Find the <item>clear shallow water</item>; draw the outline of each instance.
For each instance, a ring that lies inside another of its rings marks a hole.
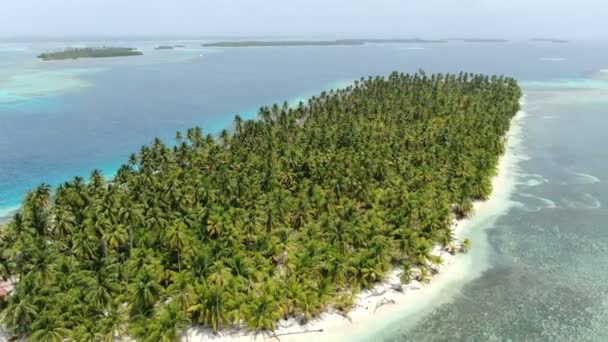
[[[537,43],[479,44],[455,43],[419,46],[398,45],[225,49],[201,49],[196,42],[184,42],[186,50],[153,51],[161,42],[129,42],[121,45],[141,47],[146,54],[141,57],[40,63],[33,57],[42,50],[64,47],[65,43],[0,43],[0,216],[18,205],[26,190],[42,182],[56,184],[99,167],[108,176],[133,152],[157,136],[170,141],[176,132],[199,124],[207,133],[230,127],[235,112],[254,118],[257,107],[286,99],[297,100],[366,75],[387,74],[392,71],[458,72],[463,71],[505,74],[520,79],[526,91],[526,117],[522,119],[517,161],[514,194],[503,201],[502,209],[476,221],[467,234],[473,237],[474,249],[467,257],[462,277],[429,301],[435,303],[379,325],[360,339],[393,341],[492,340],[503,341],[562,340],[599,341],[608,339],[608,231],[605,224],[608,220],[608,156],[606,151],[608,119],[608,74],[600,72],[608,67],[608,44],[596,42],[564,44]]]

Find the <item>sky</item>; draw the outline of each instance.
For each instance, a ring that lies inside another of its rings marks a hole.
[[[604,0],[0,0],[0,37],[37,36],[41,37],[86,36],[147,36],[238,37],[310,37],[345,38],[349,37],[438,38],[477,37],[517,38],[545,37],[554,38],[584,38],[601,39],[608,38],[608,27],[605,23],[605,17],[608,12],[608,1]]]

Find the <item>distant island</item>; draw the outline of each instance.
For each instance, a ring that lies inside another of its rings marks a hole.
[[[414,38],[410,39],[364,39],[358,40],[365,44],[365,43],[376,44],[408,44],[413,43],[415,44],[420,43],[424,44],[425,43],[447,43],[447,40],[435,39],[423,39]]]
[[[63,60],[69,59],[90,58],[104,58],[111,57],[134,56],[144,55],[143,53],[133,48],[117,47],[103,47],[99,48],[67,48],[62,51],[43,53],[37,57],[44,61]]]
[[[561,39],[545,38],[534,38],[530,40],[536,42],[540,42],[559,43],[567,43],[570,41]]]
[[[394,44],[417,43],[445,43],[445,40],[435,40],[417,39],[352,39],[332,40],[310,41],[225,41],[202,44],[203,47],[270,47],[293,46],[352,46],[368,44]]]
[[[166,144],[159,139],[130,156],[110,182],[96,169],[87,181],[79,176],[52,189],[43,184],[27,193],[21,209],[0,232],[0,280],[7,292],[0,300],[0,318],[11,340],[52,341],[116,341],[127,336],[137,341],[175,341],[193,324],[217,333],[233,328],[271,335],[280,319],[292,319],[294,325],[305,324],[330,309],[348,318],[357,294],[380,283],[391,271],[398,270],[397,291],[403,290],[402,284],[429,281],[446,256],[469,250],[469,240],[457,241],[452,230],[456,220],[472,215],[475,200],[488,199],[512,119],[518,111],[522,91],[514,78],[476,74],[404,74],[395,72],[388,77],[366,77],[345,88],[327,91],[292,106],[286,103],[260,107],[258,120],[245,120],[236,115],[232,129],[209,135],[197,127],[176,133],[174,143]]]
[[[182,48],[186,46],[182,45],[162,45],[155,48],[157,50],[171,50],[175,48]]]

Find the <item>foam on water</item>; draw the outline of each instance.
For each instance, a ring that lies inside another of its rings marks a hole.
[[[550,181],[543,176],[539,174],[537,174],[521,173],[519,178],[518,185],[524,185],[528,187],[533,187],[548,183]]]
[[[564,198],[563,197],[561,201],[565,204],[566,207],[576,209],[597,209],[601,208],[601,202],[597,198],[592,195],[588,193],[580,194],[578,199],[575,200]]]
[[[600,181],[600,179],[592,175],[585,173],[575,173],[576,177],[577,175],[577,180],[578,184],[592,184],[599,183]]]
[[[531,208],[525,205],[520,206],[520,208],[529,212],[537,212],[543,209],[553,209],[557,208],[557,204],[553,201],[549,199],[534,195],[527,193],[518,193],[519,196],[527,198],[541,204],[539,205],[530,205],[534,207]]]

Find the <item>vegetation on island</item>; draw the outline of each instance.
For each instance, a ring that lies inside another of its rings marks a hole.
[[[91,58],[121,57],[124,56],[138,56],[143,54],[143,53],[133,48],[113,47],[104,47],[100,48],[67,48],[62,51],[43,53],[37,57],[44,61],[63,60],[68,59]]]
[[[471,214],[474,200],[486,199],[491,193],[491,180],[503,151],[511,119],[518,110],[521,91],[515,79],[464,73],[427,75],[422,72],[412,75],[394,73],[389,76],[363,79],[344,89],[328,91],[290,108],[287,103],[259,109],[259,120],[234,119],[233,131],[224,130],[218,135],[205,135],[199,127],[177,133],[174,147],[157,140],[131,156],[112,180],[105,180],[99,171],[93,171],[88,181],[78,177],[53,189],[44,184],[28,193],[21,209],[0,233],[0,278],[15,281],[14,294],[0,302],[2,322],[13,336],[34,341],[109,340],[126,335],[141,341],[176,340],[189,325],[202,325],[216,332],[233,327],[260,333],[273,332],[279,319],[292,317],[305,323],[331,307],[347,314],[358,291],[372,287],[396,266],[402,269],[402,282],[427,273],[442,260],[431,253],[434,245],[455,251],[452,220]],[[471,246],[468,241],[460,246],[464,252]]]
[[[203,47],[270,47],[293,46],[338,46],[343,45],[347,46],[351,45],[378,44],[420,43],[443,43],[443,40],[408,39],[344,39],[340,40],[312,41],[226,41],[202,44]]]
[[[177,48],[183,48],[186,46],[182,45],[162,45],[155,48],[157,50],[171,50]]]
[[[365,39],[359,40],[364,43],[379,44],[392,44],[390,43],[398,44],[421,43],[446,43],[448,40],[436,39],[427,39],[412,38],[408,39]]]

